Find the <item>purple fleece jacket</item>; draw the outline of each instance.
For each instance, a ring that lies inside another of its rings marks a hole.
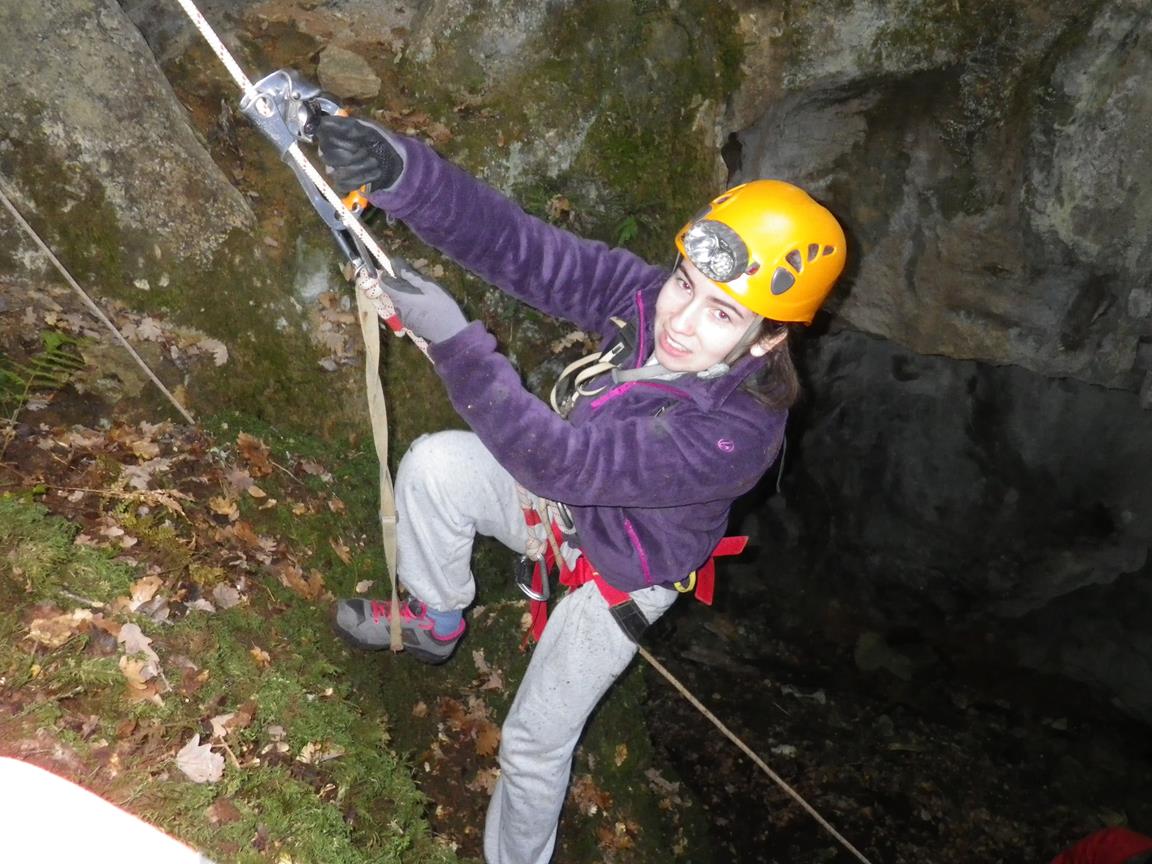
[[[567,421],[525,389],[515,368],[497,350],[496,339],[475,321],[455,336],[431,347],[431,356],[456,410],[519,483],[536,494],[569,505],[584,553],[609,583],[625,591],[678,581],[704,562],[725,532],[730,504],[755,484],[774,460],[782,439],[787,412],[768,409],[739,387],[740,383],[764,364],[763,358],[744,357],[728,374],[708,381],[689,375],[670,381],[649,381],[618,385],[592,399],[581,400]],[[492,284],[548,314],[567,319],[588,332],[615,332],[608,319],[615,315],[636,322],[640,345],[628,365],[642,365],[652,351],[654,302],[669,273],[626,251],[583,239],[525,214],[517,205],[417,142],[406,138],[404,174],[391,191],[370,195],[372,203],[405,222],[420,238]]]

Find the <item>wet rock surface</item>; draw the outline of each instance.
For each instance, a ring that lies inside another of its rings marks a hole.
[[[768,479],[748,525],[762,539],[764,555],[792,562],[771,577],[794,593],[815,585],[828,597],[858,610],[874,627],[963,634],[986,626],[1003,631],[1001,660],[1071,677],[1115,695],[1132,715],[1152,719],[1146,682],[1152,674],[1152,656],[1142,635],[1152,601],[1145,586],[1152,532],[1152,436],[1137,394],[1041,376],[1023,369],[921,356],[885,340],[838,328],[806,343],[805,361],[811,382],[807,397],[796,412],[780,495],[766,498],[775,477]]]

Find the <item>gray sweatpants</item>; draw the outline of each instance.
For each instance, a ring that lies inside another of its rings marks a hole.
[[[637,651],[616,623],[595,584],[588,583],[566,594],[554,607],[503,726],[499,757],[501,772],[487,814],[484,847],[487,864],[546,864],[551,858],[556,839],[557,823],[568,785],[573,752],[590,713]],[[475,599],[475,585],[469,562],[475,533],[494,537],[521,554],[534,541],[525,523],[515,481],[472,432],[449,431],[420,437],[403,458],[396,479],[399,578],[411,593],[437,610],[463,609]],[[650,623],[670,608],[678,593],[654,586],[631,594]]]

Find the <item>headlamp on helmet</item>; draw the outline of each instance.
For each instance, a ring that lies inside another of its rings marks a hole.
[[[842,271],[846,260],[846,241],[842,228],[831,213],[796,186],[777,180],[757,180],[737,186],[714,199],[706,209],[681,229],[675,238],[679,251],[707,278],[746,308],[760,316],[783,322],[810,322]]]
[[[695,223],[683,237],[686,257],[708,278],[716,282],[729,282],[738,277],[747,269],[749,262],[748,249],[744,242],[734,230],[724,223],[705,219]]]

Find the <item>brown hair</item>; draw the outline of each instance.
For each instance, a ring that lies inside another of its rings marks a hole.
[[[767,407],[779,410],[787,410],[798,400],[801,390],[799,376],[795,366],[790,347],[793,328],[788,324],[764,319],[757,339],[783,331],[788,335],[765,355],[765,365],[755,374],[743,381],[742,388]]]

